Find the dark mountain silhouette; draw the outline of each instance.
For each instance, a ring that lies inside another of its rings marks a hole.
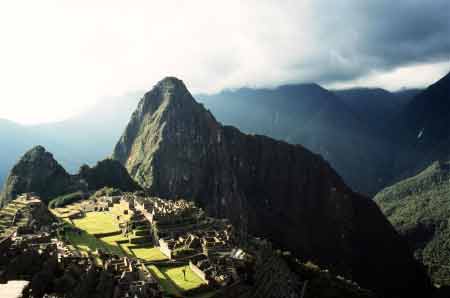
[[[215,95],[198,95],[199,100],[223,123],[235,126],[247,133],[253,133],[266,135],[295,144],[300,144],[314,152],[321,154],[338,172],[351,187],[358,191],[369,194],[373,194],[385,185],[390,175],[389,167],[392,162],[390,155],[385,153],[391,151],[391,144],[386,138],[375,131],[371,125],[371,121],[360,115],[333,93],[315,84],[284,85],[275,89],[250,89],[246,88],[233,91],[225,91]]]
[[[398,154],[396,172],[400,173],[400,177],[406,177],[414,175],[424,169],[433,162],[439,160],[450,160],[450,73],[414,97],[406,106],[402,114],[397,134],[398,138],[402,143],[404,150]]]
[[[110,187],[119,189],[123,191],[134,191],[142,189],[131,178],[125,168],[117,161],[111,159],[107,159],[99,162],[92,168],[86,165],[81,167],[78,174],[70,175],[55,159],[51,153],[41,146],[35,146],[24,154],[19,161],[15,164],[5,182],[3,190],[0,194],[0,205],[4,205],[20,194],[32,192],[40,196],[43,201],[47,202],[58,196],[79,191],[86,192],[92,190],[97,190],[103,187]]]
[[[25,153],[16,165],[14,166],[6,180],[3,191],[0,195],[0,204],[4,205],[20,194],[30,192],[36,192],[45,200],[63,193],[67,192],[72,183],[70,175],[65,170],[54,158],[52,154],[46,151],[44,147],[40,146],[36,146]]]
[[[234,127],[222,126],[208,110],[195,101],[182,82],[175,78],[165,78],[142,98],[127,127],[115,148],[113,156],[125,166],[133,178],[154,195],[165,197],[183,197],[195,200],[213,216],[230,218],[241,232],[269,238],[276,244],[306,259],[310,259],[350,276],[364,287],[371,288],[384,297],[410,297],[414,295],[427,296],[430,285],[423,269],[414,260],[406,244],[384,217],[374,202],[353,192],[322,157],[313,153],[299,145],[292,145],[263,136],[243,134]],[[326,109],[315,112],[317,117],[326,116]],[[255,114],[253,110],[246,110],[250,118]],[[303,109],[316,110],[310,99],[311,106]],[[337,119],[333,119],[337,125],[346,125]],[[314,92],[322,92],[319,87],[313,86]],[[286,87],[288,92],[293,87]]]
[[[380,88],[354,88],[350,89],[333,91],[346,105],[356,113],[358,117],[362,120],[381,136],[386,134],[384,130],[393,122],[396,121],[398,116],[404,107],[419,91],[416,89],[399,91],[393,93]]]

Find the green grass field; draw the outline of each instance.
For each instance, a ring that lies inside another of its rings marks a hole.
[[[112,236],[97,238],[92,235],[96,233],[106,233],[114,230],[114,219],[109,213],[95,212],[86,213],[87,218],[77,219],[73,221],[76,226],[86,232],[82,234],[82,237],[73,234],[74,240],[76,245],[85,250],[91,250],[93,251],[98,248],[108,251],[115,254],[122,255],[126,254],[135,257],[148,261],[154,261],[165,260],[168,258],[161,253],[159,249],[149,244],[136,246],[138,245],[128,243],[128,238],[120,234]],[[124,243],[117,243],[119,242],[126,242]]]
[[[158,247],[149,247],[151,246],[146,247],[138,246],[139,247],[128,246],[128,248],[132,254],[133,254],[138,258],[143,259],[149,261],[158,261],[167,260],[167,257],[163,254],[161,252]]]
[[[153,265],[147,267],[150,272],[156,277],[163,288],[168,294],[173,295],[177,297],[184,297],[183,292],[197,288],[204,284],[205,284],[195,273],[190,270],[189,266],[165,267],[158,268]],[[209,292],[194,296],[196,297],[208,297],[215,293]],[[186,271],[186,279],[184,278],[183,269],[187,270]]]
[[[73,222],[75,226],[85,231],[90,234],[107,233],[116,232],[120,231],[118,225],[111,214],[106,212],[88,212],[84,218],[78,219],[74,219]]]
[[[180,266],[176,267],[163,267],[159,270],[166,276],[174,283],[176,287],[182,291],[190,290],[198,287],[205,283],[187,266]],[[186,274],[186,278],[184,277],[183,270],[185,270]]]
[[[168,279],[168,277],[161,272],[156,266],[152,265],[147,267],[148,269],[152,274],[159,282],[164,291],[168,294],[171,295],[178,297],[182,297],[180,292],[172,281]]]
[[[84,253],[93,252],[98,249],[106,251],[120,256],[127,255],[149,261],[158,261],[167,260],[166,256],[160,252],[159,248],[153,246],[149,243],[142,245],[132,244],[128,242],[129,239],[121,234],[105,237],[98,238],[93,235],[119,231],[118,225],[114,213],[110,212],[88,212],[84,218],[72,220],[72,224],[83,231],[79,233],[71,231],[65,233],[69,240],[77,249]],[[184,297],[183,292],[200,287],[204,283],[188,266],[168,267],[162,267],[158,269],[155,265],[147,267],[158,280],[166,293],[178,297]],[[186,275],[186,279],[184,278],[183,269],[185,269]],[[208,297],[203,294],[197,297]],[[67,218],[61,218],[68,221]],[[116,209],[117,213],[121,212]]]
[[[115,216],[120,216],[120,221],[126,221],[130,219],[131,217],[131,212],[128,214],[124,214],[124,210],[128,210],[128,209],[127,205],[123,202],[122,202],[118,204],[114,204],[114,205],[111,209],[111,213]]]

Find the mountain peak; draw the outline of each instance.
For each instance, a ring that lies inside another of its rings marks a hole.
[[[27,152],[25,153],[29,155],[32,154],[37,154],[41,155],[46,153],[47,152],[45,148],[41,145],[38,145],[34,147]]]
[[[175,77],[168,76],[158,82],[154,88],[146,94],[153,94],[157,96],[162,95],[164,98],[169,99],[183,98],[189,92],[186,87],[183,81]]]
[[[54,159],[52,153],[48,152],[43,146],[39,145],[37,145],[26,152],[20,160],[17,165],[21,164],[21,162],[42,163],[42,166],[55,165],[59,163]]]
[[[183,81],[175,77],[171,76],[168,76],[164,78],[157,83],[157,86],[161,88],[182,88],[186,89],[186,88]]]
[[[417,267],[404,242],[395,232],[372,201],[351,191],[337,174],[324,159],[299,145],[294,145],[257,135],[247,135],[230,126],[222,126],[202,105],[197,103],[179,79],[167,78],[160,82],[144,97],[115,148],[113,157],[125,165],[132,178],[153,195],[165,198],[183,198],[195,200],[212,216],[229,219],[244,238],[247,233],[270,239],[281,247],[305,258],[314,260],[340,272],[355,273],[355,280],[366,288],[402,294],[411,291],[421,292],[429,284],[422,270]],[[410,289],[410,281],[417,281],[414,291]],[[389,274],[384,273],[389,267]]]
[[[0,203],[3,204],[13,199],[19,194],[29,192],[35,192],[44,199],[48,199],[64,192],[69,186],[71,182],[70,176],[60,164],[56,161],[51,153],[46,151],[44,147],[39,145],[34,147],[25,153],[12,169],[6,181],[3,192],[0,197]]]

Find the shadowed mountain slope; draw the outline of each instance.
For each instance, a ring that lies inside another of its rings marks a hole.
[[[391,150],[390,143],[375,130],[371,127],[371,123],[359,115],[333,93],[315,84],[283,85],[274,89],[251,89],[247,88],[230,91],[224,91],[218,94],[210,95],[198,95],[199,100],[223,123],[235,126],[245,132],[265,135],[294,144],[300,144],[312,151],[321,154],[337,171],[351,187],[357,191],[368,194],[373,194],[384,186],[390,175],[388,169],[391,162],[390,156],[385,153]]]
[[[235,128],[221,125],[202,105],[197,103],[180,80],[170,77],[161,81],[143,97],[115,148],[113,157],[124,164],[131,176],[152,194],[163,197],[182,197],[194,199],[213,216],[230,218],[242,233],[246,232],[271,239],[274,243],[304,258],[314,260],[351,277],[362,285],[388,297],[410,297],[413,293],[427,295],[430,285],[423,270],[413,258],[407,246],[372,201],[353,192],[322,157],[312,153],[300,145],[292,145],[263,136],[243,134]]]
[[[407,177],[415,175],[437,160],[450,160],[450,73],[414,97],[405,108],[401,116],[400,124],[397,133],[397,138],[402,142],[405,149],[396,156],[397,166],[395,171],[402,174],[400,177]]]

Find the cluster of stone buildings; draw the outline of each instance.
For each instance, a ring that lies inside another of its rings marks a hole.
[[[233,226],[226,220],[207,217],[202,209],[198,207],[191,201],[181,199],[177,200],[164,200],[160,198],[150,197],[129,196],[125,199],[129,207],[128,213],[132,213],[129,226],[135,229],[141,227],[141,231],[149,231],[153,242],[169,260],[182,260],[188,262],[191,269],[196,274],[207,284],[224,286],[237,281],[239,277],[236,271],[236,261],[232,255],[237,244]]]
[[[17,227],[23,226],[28,224],[29,218],[29,214],[32,209],[42,204],[41,200],[36,196],[32,194],[25,194],[18,197],[0,210],[0,236],[7,236],[13,232],[17,229]]]
[[[156,197],[145,197],[130,193],[120,196],[105,196],[82,202],[80,210],[80,216],[87,212],[110,211],[120,203],[121,214],[114,214],[123,234],[128,236],[130,242],[137,245],[142,244],[151,244],[159,248],[162,253],[171,261],[189,264],[191,270],[207,284],[215,286],[225,286],[236,282],[240,279],[236,269],[240,264],[238,259],[233,255],[236,250],[237,242],[233,226],[225,219],[217,219],[206,216],[205,212],[191,201],[182,199],[174,200],[167,200]]]
[[[61,270],[74,266],[83,272],[87,272],[90,268],[95,267],[108,272],[114,276],[114,298],[128,297],[139,298],[149,297],[150,298],[163,298],[163,291],[158,283],[153,277],[139,261],[126,257],[120,257],[101,252],[97,256],[82,254],[79,250],[64,242],[59,237],[61,230],[65,228],[62,222],[55,221],[45,227],[41,226],[37,230],[34,225],[23,226],[14,230],[12,233],[0,239],[0,260],[11,260],[20,255],[27,254],[39,255],[42,258],[54,257],[57,261]],[[6,283],[8,280],[8,265],[6,261],[0,263],[0,283]],[[20,198],[24,200],[29,200],[32,205],[42,204],[38,197],[26,195]],[[32,276],[20,276],[25,280],[31,280]],[[97,262],[99,257],[102,263]]]
[[[127,257],[109,257],[104,263],[104,269],[114,274],[115,278],[117,281],[117,285],[114,292],[114,298],[128,297],[145,298],[147,297],[152,298],[163,298],[163,292],[157,280],[146,270],[144,265],[137,260],[134,260]]]

